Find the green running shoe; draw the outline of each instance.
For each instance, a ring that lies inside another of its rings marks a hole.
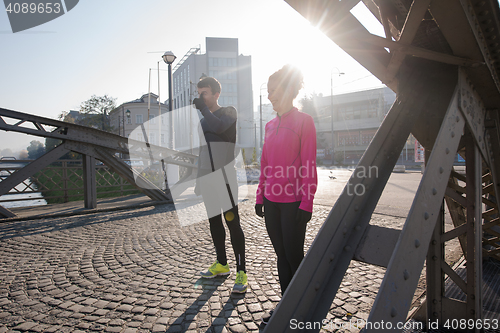
[[[234,284],[232,292],[235,293],[244,293],[246,292],[248,287],[247,280],[247,276],[245,272],[243,271],[239,271],[238,273],[237,271],[237,276],[235,280],[235,284]]]
[[[205,278],[213,278],[220,275],[226,275],[230,274],[229,264],[224,265],[226,266],[221,265],[218,261],[215,261],[213,265],[205,272],[200,272],[201,276]]]

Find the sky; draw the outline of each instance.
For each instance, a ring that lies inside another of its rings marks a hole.
[[[151,92],[158,94],[157,64],[160,60],[160,94],[162,102],[167,99],[168,89],[167,65],[160,58],[165,51],[172,51],[180,59],[193,47],[201,46],[202,53],[205,53],[205,37],[239,38],[239,54],[252,56],[252,78],[255,111],[258,105],[260,91],[263,95],[263,101],[267,104],[266,78],[287,63],[292,63],[302,69],[306,84],[301,96],[314,93],[330,94],[332,76],[334,94],[367,89],[382,86],[381,82],[312,25],[283,0],[217,0],[211,1],[185,0],[82,0],[71,11],[51,21],[23,32],[12,33],[6,11],[0,10],[0,107],[54,119],[64,111],[78,110],[81,103],[94,95],[101,96],[106,94],[115,98],[117,105],[135,99],[148,92],[149,69],[152,68]],[[26,135],[0,131],[0,151],[8,147],[14,151],[25,149],[31,140],[45,141],[44,139]],[[382,30],[380,25],[366,23],[369,15],[362,13],[362,4],[354,9],[366,27],[379,34]]]

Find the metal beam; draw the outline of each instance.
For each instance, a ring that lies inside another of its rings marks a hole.
[[[431,237],[435,227],[453,163],[465,123],[464,119],[458,109],[458,98],[459,90],[457,86],[451,101],[434,146],[411,208],[396,247],[391,258],[390,263],[369,317],[367,321],[376,322],[384,321],[391,322],[395,328],[398,322],[405,322],[426,256]]]
[[[492,54],[488,48],[488,43],[494,39],[485,38],[482,29],[483,21],[488,21],[481,13],[494,12],[487,8],[479,7],[474,5],[477,1],[462,0],[458,1],[442,1],[433,1],[430,5],[430,11],[455,56],[466,58],[486,63],[485,65],[478,68],[472,69],[466,71],[472,81],[476,84],[476,88],[480,91],[485,105],[489,108],[497,107],[500,102],[500,83],[495,68],[495,61]],[[494,6],[498,7],[497,1],[481,0],[484,5],[489,7]],[[494,26],[496,24],[494,20],[490,25]]]
[[[443,318],[442,299],[445,291],[444,282],[443,265],[445,256],[444,255],[444,243],[441,242],[441,236],[444,232],[444,206],[442,203],[438,214],[436,224],[430,242],[426,258],[426,287],[427,309],[427,318],[433,318],[433,321],[440,320],[438,321],[443,322]],[[418,269],[412,269],[413,273],[417,273]]]
[[[362,24],[349,12],[342,16],[335,19],[331,18],[335,15],[335,8],[334,1],[329,1],[315,0],[311,1],[293,0],[284,0],[293,8],[301,14],[345,51],[395,92],[398,88],[398,83],[397,78],[389,82],[385,81],[386,73],[386,68],[390,60],[390,55],[384,48],[357,41],[371,35]]]
[[[482,162],[480,152],[475,141],[471,138],[467,140],[466,153],[466,174],[467,182],[466,191],[467,205],[466,209],[467,219],[467,314],[467,319],[482,319],[482,236]],[[475,134],[467,131],[466,135],[471,136]],[[476,328],[476,332],[482,331]]]
[[[431,0],[421,0],[419,1],[413,1],[407,16],[398,42],[404,45],[405,44],[409,45],[413,40],[424,17],[427,12]],[[401,50],[396,50],[392,55],[391,59],[387,67],[386,77],[386,81],[391,81],[395,78],[404,59],[406,55],[405,53],[400,51]]]
[[[6,194],[13,188],[36,173],[49,165],[61,157],[69,151],[64,145],[60,145],[46,153],[34,161],[28,164],[22,168],[18,170],[2,181],[0,183],[0,195]],[[7,217],[12,217],[11,213],[1,210],[0,215]]]
[[[93,209],[97,207],[97,197],[96,176],[96,172],[95,165],[96,167],[96,162],[95,157],[84,154],[82,155],[83,173],[84,197],[84,207],[88,209]]]
[[[363,262],[383,267],[387,267],[394,248],[398,240],[400,234],[400,230],[377,226],[369,225],[366,230],[360,243],[354,254],[354,259]]]
[[[82,143],[91,144],[125,154],[138,153],[144,148],[144,143],[114,134],[89,127],[78,125],[23,113],[3,108],[0,108],[0,130],[18,132],[43,137],[48,137],[65,141],[72,141],[78,143]],[[158,154],[162,154],[165,156],[175,156],[191,160],[198,157],[195,155],[174,150],[164,147],[150,145],[153,150]],[[2,117],[20,120],[22,120],[14,125],[7,124]],[[25,123],[31,123],[36,129],[20,126]],[[42,125],[53,127],[53,131],[47,131],[42,128]],[[176,163],[175,159],[169,158],[168,163]],[[188,165],[192,167],[195,165]]]
[[[389,40],[375,35],[371,35],[364,39],[360,40],[360,41],[383,47],[388,48],[393,52],[400,54],[404,57],[406,55],[417,57],[452,65],[474,67],[484,65],[484,63],[473,60],[430,50],[395,41]],[[392,58],[395,59],[396,55]],[[397,70],[399,70],[399,64]],[[397,69],[394,67],[394,71]],[[398,72],[395,72],[393,76]],[[396,66],[395,63],[392,65]]]

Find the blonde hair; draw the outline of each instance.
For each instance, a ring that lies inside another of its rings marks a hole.
[[[273,80],[277,80],[278,85],[282,87],[283,91],[290,91],[294,100],[296,98],[299,92],[303,87],[303,75],[301,71],[296,67],[290,64],[286,64],[279,70],[274,73],[269,77],[269,81]]]

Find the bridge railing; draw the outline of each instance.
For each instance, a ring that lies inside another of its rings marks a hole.
[[[0,197],[0,205],[9,202],[27,201],[39,199],[45,199],[47,203],[62,203],[84,199],[84,182],[82,160],[58,160],[27,179],[11,190],[4,196]],[[137,189],[104,164],[98,162],[95,167],[96,169],[96,185],[98,198],[126,196],[125,195],[140,193]],[[32,161],[32,160],[6,160],[0,161],[0,182]]]

